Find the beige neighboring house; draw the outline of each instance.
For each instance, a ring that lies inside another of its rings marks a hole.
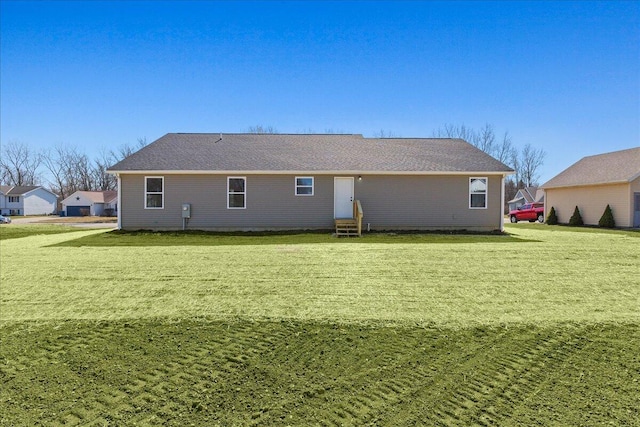
[[[590,225],[597,225],[607,205],[611,207],[616,225],[620,227],[640,227],[640,147],[585,157],[550,180],[541,187],[545,190],[545,202],[546,217],[551,207],[555,208],[559,223],[568,223],[577,205],[585,224]]]
[[[66,216],[113,216],[117,214],[117,203],[118,195],[117,191],[77,191],[62,201],[62,208]]]

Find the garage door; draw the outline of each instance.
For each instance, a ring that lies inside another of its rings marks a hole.
[[[69,216],[88,216],[90,212],[90,206],[67,206],[66,209],[66,215]]]

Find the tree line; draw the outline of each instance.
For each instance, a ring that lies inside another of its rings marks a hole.
[[[460,138],[465,140],[481,150],[514,169],[515,174],[507,179],[507,197],[513,198],[518,189],[531,186],[539,186],[540,169],[543,165],[546,154],[544,150],[527,143],[520,149],[514,144],[510,135],[507,131],[499,138],[491,124],[486,124],[478,130],[462,125],[447,124],[433,132],[433,137],[442,138]],[[279,133],[275,127],[271,126],[255,125],[248,128],[248,133],[265,134],[275,134]],[[400,135],[392,131],[381,129],[372,133],[373,138],[400,138]],[[346,132],[327,129],[323,133],[332,134]],[[300,133],[315,133],[310,129],[306,129]]]
[[[96,191],[117,190],[117,184],[116,177],[106,172],[108,168],[148,144],[145,138],[139,138],[136,144],[125,144],[114,150],[101,150],[99,154],[92,159],[75,147],[63,144],[37,151],[32,149],[29,145],[19,142],[10,142],[4,146],[0,154],[0,184],[14,186],[40,185],[44,186],[64,199],[76,191]]]
[[[462,125],[454,125],[448,124],[434,132],[435,137],[462,138],[481,150],[514,169],[515,173],[510,180],[520,188],[539,185],[538,181],[540,169],[543,165],[546,153],[543,149],[534,147],[529,142],[519,149],[513,144],[511,136],[506,131],[501,137],[497,137],[492,125],[486,124],[478,130]]]

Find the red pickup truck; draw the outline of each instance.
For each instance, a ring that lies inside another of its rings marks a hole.
[[[544,203],[529,203],[521,206],[516,209],[509,212],[510,221],[513,223],[517,223],[518,221],[527,220],[530,222],[538,221],[543,224],[544,220]]]

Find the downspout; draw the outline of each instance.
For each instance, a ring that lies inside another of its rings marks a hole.
[[[121,196],[122,192],[121,191],[121,179],[120,174],[116,174],[117,180],[117,229],[120,230],[122,229],[122,224],[121,211],[122,213]]]
[[[501,182],[501,195],[500,216],[500,228],[501,232],[504,232],[504,217],[505,195],[505,175],[502,175]]]

